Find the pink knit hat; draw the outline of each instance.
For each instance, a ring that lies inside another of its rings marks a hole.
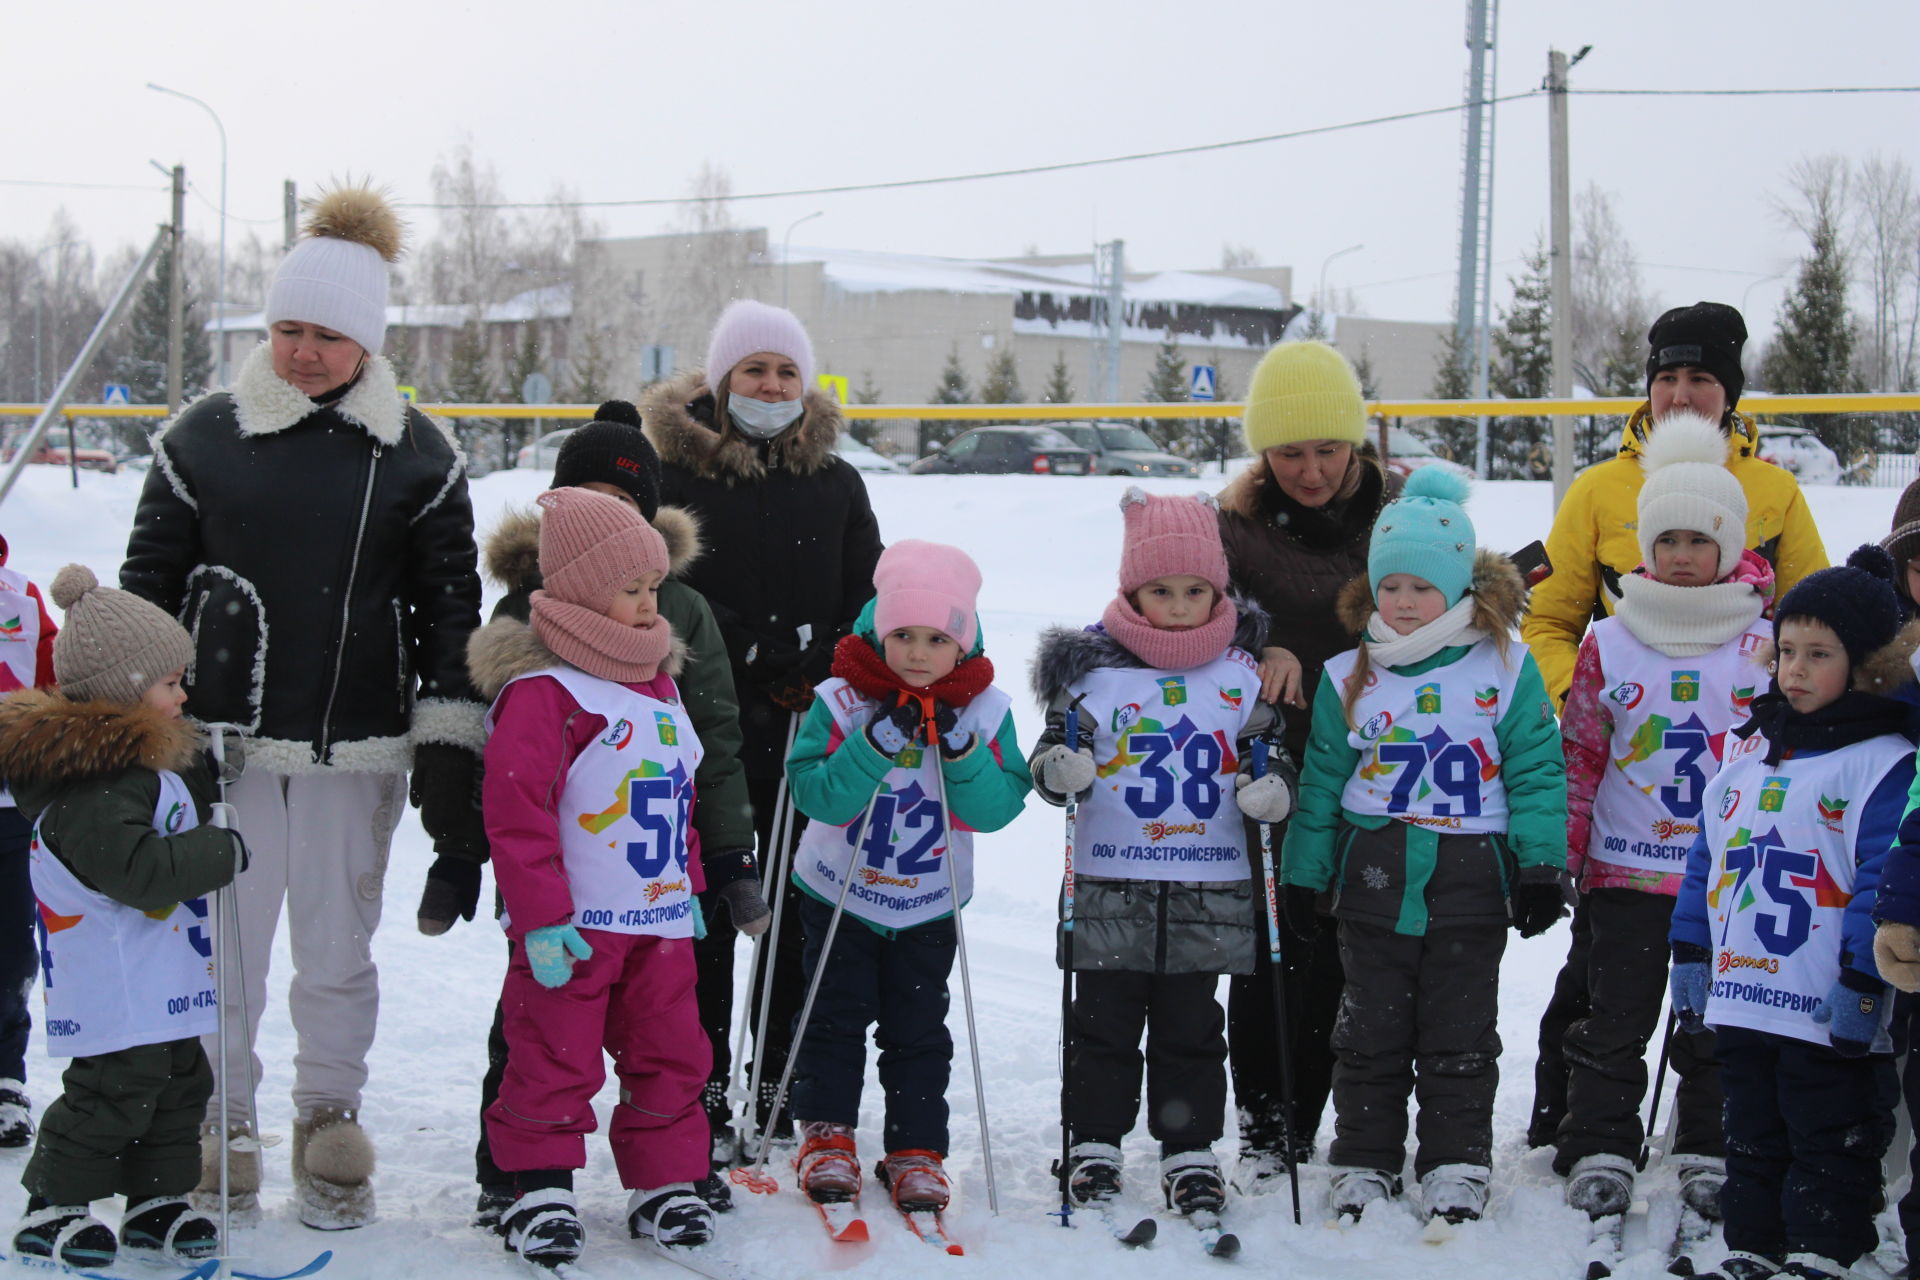
[[[611,496],[577,487],[542,492],[536,500],[544,512],[539,537],[539,563],[545,592],[555,599],[604,614],[619,590],[650,571],[668,572],[669,556],[663,539],[631,506]]]
[[[813,352],[809,338],[800,322],[790,311],[748,299],[732,302],[721,314],[712,333],[705,366],[710,385],[716,386],[742,359],[759,352],[769,352],[790,358],[798,367],[803,388],[813,386]]]
[[[1149,495],[1137,487],[1130,487],[1120,500],[1124,523],[1124,544],[1120,569],[1120,590],[1128,595],[1150,580],[1173,575],[1192,575],[1203,579],[1222,595],[1227,592],[1228,570],[1219,530],[1217,511],[1204,496],[1180,497]]]
[[[972,651],[978,636],[976,602],[982,579],[978,567],[966,553],[955,547],[919,540],[903,540],[890,545],[880,556],[873,575],[876,592],[874,619],[876,632],[882,637],[903,626],[926,626],[947,634],[965,651]]]

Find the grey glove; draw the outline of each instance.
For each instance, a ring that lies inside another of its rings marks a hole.
[[[735,927],[739,932],[748,936],[757,936],[767,931],[771,923],[771,911],[763,896],[758,882],[750,877],[732,881],[720,888],[719,895],[726,905]]]
[[[1063,744],[1055,744],[1038,755],[1033,762],[1033,774],[1045,791],[1055,795],[1070,797],[1080,797],[1090,790],[1096,777],[1096,767],[1092,751],[1083,748],[1076,751]]]

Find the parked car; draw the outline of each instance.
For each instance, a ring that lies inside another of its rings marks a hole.
[[[119,461],[112,453],[104,449],[81,447],[77,449],[76,459],[78,468],[109,474],[117,473]],[[64,445],[53,445],[42,443],[29,459],[29,463],[67,466],[69,462],[68,448]],[[17,447],[8,447],[4,460],[10,464],[17,455]]]
[[[1142,429],[1130,423],[1104,422],[1062,422],[1046,424],[1093,454],[1093,469],[1096,474],[1192,477],[1199,474],[1194,463],[1165,451]]]
[[[1090,475],[1093,455],[1054,428],[1029,426],[996,426],[971,429],[908,467],[912,474],[1025,474]]]
[[[844,435],[836,444],[835,449],[840,457],[858,470],[873,473],[901,473],[906,469],[900,463],[865,446]]]
[[[1387,429],[1388,466],[1404,477],[1425,466],[1438,466],[1464,478],[1470,478],[1472,473],[1470,469],[1440,455],[1428,441],[1409,428],[1398,425],[1389,425]]]
[[[549,432],[523,447],[517,452],[515,465],[519,468],[539,467],[550,470],[554,465],[560,445],[579,428],[564,428]]]
[[[1812,429],[1796,426],[1767,424],[1762,427],[1758,456],[1764,461],[1772,462],[1794,475],[1800,484],[1830,485],[1839,483],[1842,471],[1841,462],[1832,450],[1820,441]]]

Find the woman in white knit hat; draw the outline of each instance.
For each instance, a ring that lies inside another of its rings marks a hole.
[[[255,858],[238,885],[238,938],[251,1024],[230,1039],[228,1132],[243,1130],[260,1067],[251,1050],[263,1010],[272,940],[285,903],[294,969],[288,1004],[295,1031],[293,1172],[297,1215],[310,1226],[337,1230],[373,1220],[373,1147],[359,1120],[379,997],[370,941],[379,921],[389,842],[406,797],[406,774],[437,852],[422,913],[472,918],[486,847],[476,796],[483,709],[465,674],[464,643],[478,623],[480,588],[463,457],[449,433],[404,401],[384,349],[389,264],[400,254],[401,225],[380,194],[352,187],[322,196],[276,274],[265,305],[270,338],[245,359],[231,389],[201,398],[158,434],[120,582],[180,618],[196,641],[187,683],[199,718],[236,724],[247,736],[248,770],[229,790]],[[257,1211],[258,1150],[244,1142],[233,1152],[233,1209]],[[220,984],[236,1026],[240,983]]]
[[[763,869],[779,865],[771,851],[771,830],[791,723],[811,706],[813,685],[829,676],[833,650],[873,593],[872,574],[882,546],[863,480],[833,449],[843,424],[835,398],[814,387],[814,351],[803,327],[791,311],[744,299],[727,306],[712,332],[705,369],[682,374],[655,387],[641,405],[645,431],[662,458],[661,500],[697,515],[707,550],[682,578],[707,598],[727,645],[740,711],[744,766]],[[716,1159],[728,1158],[731,993],[735,929],[719,903],[704,903],[710,933],[697,947],[702,1019],[714,1047],[713,1075],[704,1098],[714,1129]],[[773,966],[769,1044],[760,1047],[763,1115],[789,1052],[792,1019],[801,1001],[800,930],[788,919]],[[789,849],[797,842],[804,819],[794,816]]]

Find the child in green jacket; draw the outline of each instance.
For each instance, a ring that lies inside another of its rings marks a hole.
[[[947,1205],[948,1085],[953,1042],[946,1026],[947,982],[957,947],[955,914],[972,894],[972,832],[999,830],[1019,814],[1030,785],[1006,694],[994,686],[975,610],[981,575],[971,559],[955,547],[909,540],[888,547],[875,568],[876,597],[836,648],[832,678],[820,685],[787,762],[793,802],[811,821],[794,856],[807,978],[829,963],[796,1053],[791,1104],[802,1141],[796,1164],[801,1190],[818,1204],[856,1200],[861,1179],[854,1143],[869,1026],[875,1026],[886,1108],[881,1179],[901,1210],[942,1210]],[[836,929],[830,958],[821,953],[838,902],[862,927]]]
[[[1419,1100],[1417,1173],[1425,1214],[1455,1222],[1482,1216],[1487,1198],[1499,1041],[1496,1031],[1498,971],[1509,923],[1527,938],[1545,930],[1563,913],[1566,803],[1561,738],[1543,682],[1530,655],[1511,641],[1526,599],[1517,569],[1497,554],[1476,551],[1463,479],[1425,467],[1375,522],[1366,580],[1350,584],[1339,600],[1342,620],[1362,635],[1358,647],[1328,662],[1315,701],[1296,814],[1284,842],[1282,874],[1290,923],[1312,930],[1311,895],[1332,889],[1346,983],[1334,1038],[1336,1131],[1330,1154],[1333,1210],[1357,1219],[1369,1203],[1399,1194],[1409,1093]]]

